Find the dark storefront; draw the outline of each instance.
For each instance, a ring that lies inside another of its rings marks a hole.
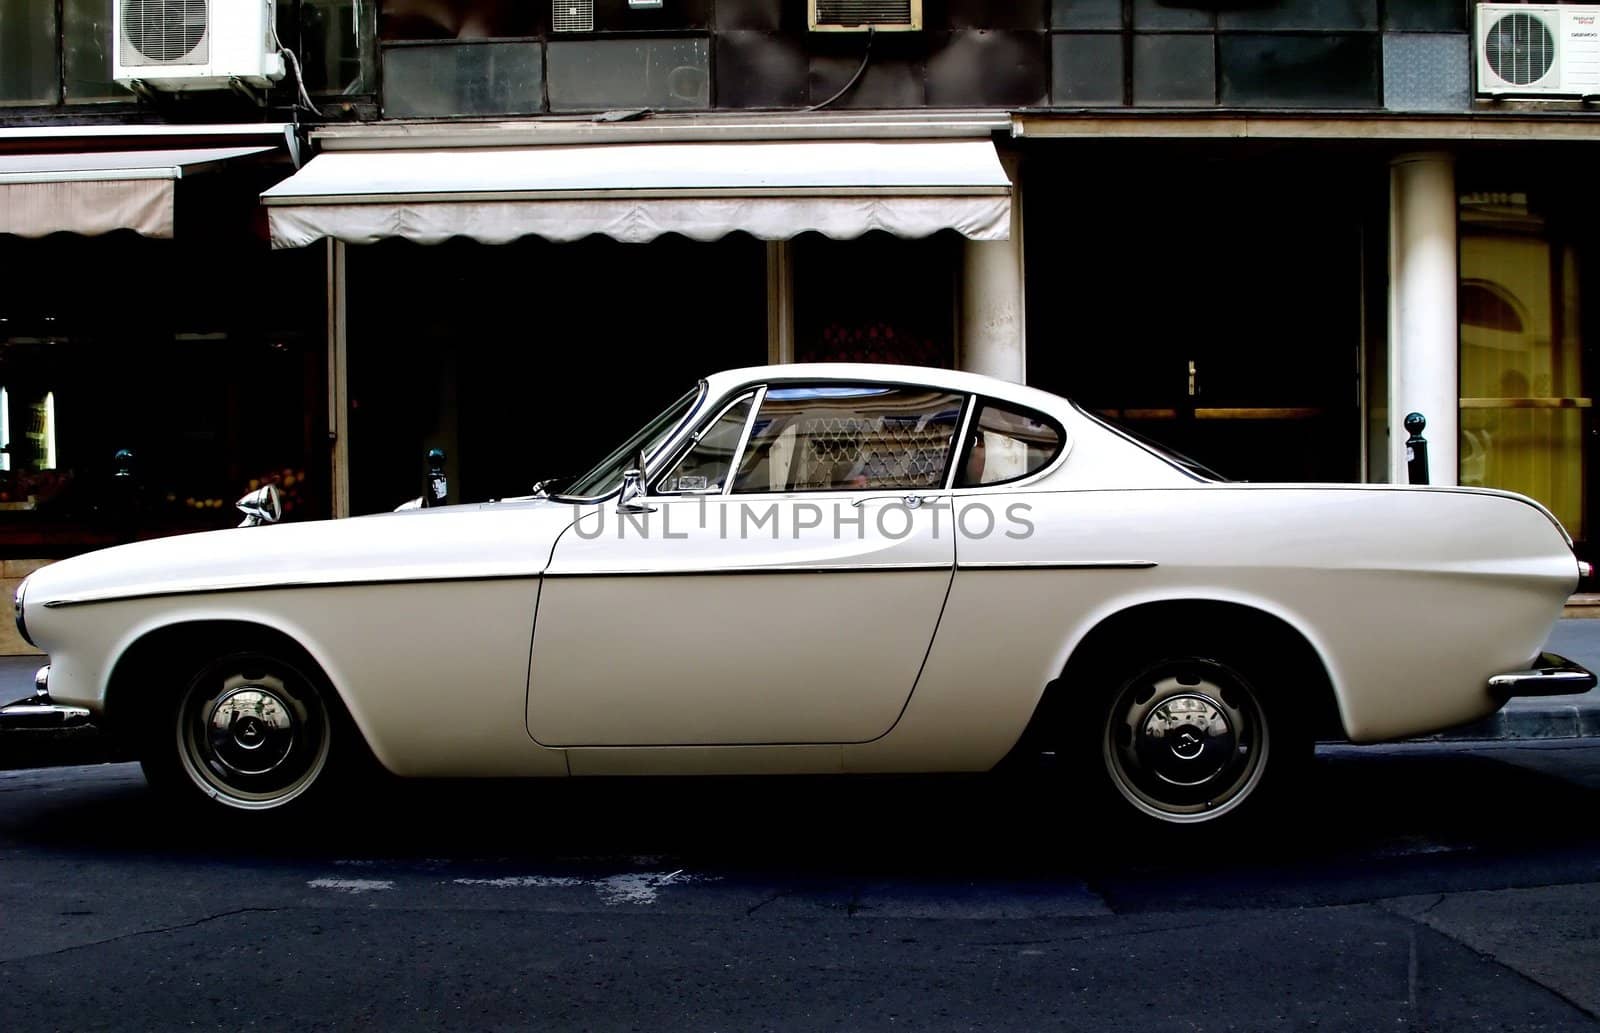
[[[1363,344],[1363,254],[1376,236],[1381,267],[1381,205],[1387,168],[1375,159],[1328,159],[1170,146],[1157,153],[1147,148],[1077,148],[1070,158],[1036,157],[1028,167],[1029,382],[1066,395],[1235,479],[1341,481],[1362,479],[1360,376]]]
[[[155,240],[124,229],[90,237],[62,231],[35,240],[0,234],[0,440],[0,548],[7,557],[58,557],[124,539],[237,524],[232,503],[255,483],[279,482],[296,517],[328,513],[325,428],[325,311],[322,254],[272,252],[254,195],[289,169],[281,150],[187,176],[177,182],[173,236]]]

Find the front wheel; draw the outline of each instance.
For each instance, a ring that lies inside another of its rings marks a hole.
[[[152,784],[172,787],[192,799],[232,811],[276,811],[319,794],[328,781],[335,747],[335,722],[325,687],[294,664],[267,653],[244,652],[227,655],[198,669],[180,690],[174,703],[147,727],[143,764]]]
[[[1094,725],[1095,743],[1084,759],[1097,767],[1102,781],[1135,817],[1166,826],[1209,823],[1243,811],[1256,812],[1267,809],[1264,799],[1279,795],[1308,757],[1311,743],[1288,700],[1266,695],[1261,684],[1242,668],[1199,654],[1174,656],[1126,669],[1122,676],[1109,679],[1110,691],[1103,694]]]

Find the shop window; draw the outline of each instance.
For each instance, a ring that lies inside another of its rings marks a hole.
[[[1053,36],[1052,101],[1057,106],[1116,105],[1124,104],[1123,37],[1117,33],[1060,33]]]
[[[1312,107],[1345,108],[1374,107],[1381,105],[1379,33],[1298,35],[1255,33],[1223,34],[1219,38],[1220,93],[1223,106],[1256,107]]]
[[[671,39],[609,39],[553,40],[548,44],[548,93],[551,111],[589,111],[615,108],[700,109],[710,106],[710,40],[705,38]]]
[[[112,76],[113,0],[62,0],[63,26],[62,50],[63,54],[65,96],[68,103],[131,100],[131,94],[111,81]]]
[[[923,240],[906,240],[875,231],[856,240],[836,241],[808,233],[794,241],[795,299],[795,361],[881,362],[950,368],[954,365],[955,277],[959,260],[959,239],[947,233]]]
[[[553,19],[554,0],[380,0],[377,29],[382,40],[528,38],[548,34],[561,28]],[[713,0],[671,0],[656,7],[635,8],[625,0],[592,0],[592,28],[587,27],[590,18],[580,18],[584,32],[613,33],[645,33],[669,31],[703,31],[711,28]],[[743,23],[727,27],[750,27]]]
[[[1219,18],[1220,28],[1280,31],[1291,30],[1325,31],[1336,30],[1374,30],[1378,24],[1378,0],[1276,0],[1272,2],[1248,5],[1221,11]]]
[[[31,556],[63,555],[132,538],[237,525],[233,502],[264,480],[280,484],[289,520],[326,515],[326,485],[318,424],[325,364],[317,309],[289,314],[285,294],[320,284],[318,256],[230,252],[226,262],[173,241],[152,241],[120,233],[97,239],[58,235],[34,242],[0,238],[0,266],[8,269],[8,289],[0,304],[0,549]],[[118,269],[118,276],[98,278],[92,293],[62,269]],[[214,297],[226,321],[215,321],[197,300]]]
[[[1141,34],[1134,37],[1133,62],[1134,73],[1133,96],[1135,104],[1170,106],[1210,106],[1216,102],[1214,37],[1209,34]]]
[[[669,235],[647,244],[626,244],[598,236],[560,244],[534,237],[491,246],[458,238],[432,247],[396,240],[349,250],[350,471],[353,513],[385,511],[420,493],[427,448],[442,447],[452,463],[451,499],[473,501],[527,494],[534,482],[552,478],[563,485],[595,464],[648,419],[711,371],[760,364],[767,354],[765,245],[745,234],[736,234],[710,243]],[[529,299],[542,298],[535,318],[530,318]],[[689,300],[715,296],[716,304],[692,304]]]
[[[375,9],[373,4],[359,0],[299,0],[300,57],[308,91],[315,95],[347,95],[372,93],[375,79]]]
[[[1384,28],[1391,31],[1414,32],[1465,32],[1467,28],[1467,5],[1458,0],[1385,0],[1383,7]]]
[[[60,86],[58,62],[56,0],[0,0],[0,94],[0,104],[25,105],[52,104],[58,102]]]
[[[543,111],[544,52],[538,42],[477,42],[444,44],[412,44],[385,48],[383,106],[388,117],[424,117],[483,114],[523,114]]]
[[[1460,197],[1460,412],[1459,479],[1462,484],[1511,489],[1547,504],[1575,538],[1587,539],[1584,481],[1584,433],[1591,402],[1584,389],[1578,243],[1560,208],[1542,207],[1537,192],[1467,192]]]
[[[1212,0],[1133,0],[1133,24],[1136,29],[1187,30],[1208,30],[1214,28],[1216,23],[1216,3]]]
[[[1122,29],[1123,25],[1122,0],[1052,0],[1051,27],[1059,29],[1088,30]]]

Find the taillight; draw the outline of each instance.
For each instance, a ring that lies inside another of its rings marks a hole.
[[[1595,570],[1593,564],[1583,561],[1578,561],[1579,577],[1579,587],[1581,588],[1593,585]]]

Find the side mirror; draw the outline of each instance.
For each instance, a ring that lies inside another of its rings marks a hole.
[[[646,475],[644,454],[642,448],[635,456],[629,467],[624,470],[618,504],[619,511],[633,513],[642,513],[655,512],[655,507],[638,500],[645,492]]]
[[[280,495],[275,485],[268,484],[236,501],[236,508],[245,516],[239,527],[248,527],[279,522],[282,515],[282,504]]]

